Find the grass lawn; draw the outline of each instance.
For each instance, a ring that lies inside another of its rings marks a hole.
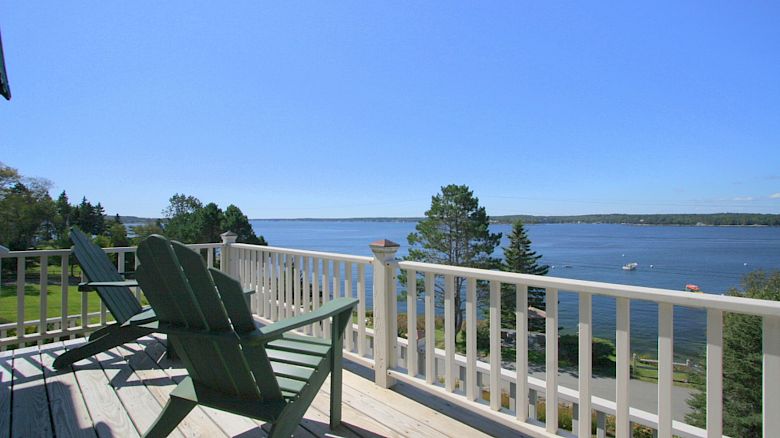
[[[3,285],[0,289],[0,323],[17,322],[17,298],[15,285]],[[25,311],[24,316],[25,320],[35,320],[39,318],[40,312],[40,289],[38,284],[27,283],[25,287],[24,307]],[[47,296],[47,312],[49,317],[58,317],[62,315],[62,294],[60,285],[49,285]],[[68,295],[67,314],[74,315],[81,313],[81,300],[84,293],[77,290],[77,286],[68,286]],[[95,292],[88,292],[88,312],[99,311],[101,301]]]

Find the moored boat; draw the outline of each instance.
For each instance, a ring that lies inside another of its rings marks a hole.
[[[622,269],[627,271],[631,271],[636,269],[638,267],[638,263],[635,262],[631,262],[633,263],[630,263],[623,265]]]

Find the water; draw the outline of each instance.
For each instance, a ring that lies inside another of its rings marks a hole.
[[[637,226],[606,224],[544,224],[525,226],[534,250],[543,255],[542,262],[551,266],[549,276],[681,290],[689,283],[698,284],[705,293],[720,294],[739,286],[742,275],[757,269],[780,269],[780,228],[764,227],[683,227]],[[385,237],[400,244],[399,257],[406,255],[408,247],[406,237],[414,229],[415,223],[403,222],[251,221],[255,230],[275,246],[371,256],[368,243]],[[705,343],[705,312],[675,306],[675,354],[681,359],[701,354]],[[632,300],[631,311],[632,350],[654,354],[657,341],[657,304]],[[614,340],[615,320],[615,304],[613,298],[593,297],[593,335]],[[577,294],[560,291],[560,322],[564,332],[576,331],[578,306]],[[501,246],[507,245],[511,225],[492,225],[490,230],[505,234]],[[640,264],[635,271],[625,271],[620,268],[629,261]]]

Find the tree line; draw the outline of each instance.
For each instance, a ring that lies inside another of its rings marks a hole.
[[[104,208],[100,202],[93,204],[84,196],[79,204],[71,204],[65,190],[54,201],[49,193],[52,183],[46,179],[25,177],[15,169],[0,162],[0,245],[12,250],[22,250],[40,248],[67,248],[72,246],[68,236],[70,228],[74,226],[91,235],[97,244],[103,247],[112,246],[116,247],[133,245],[150,234],[162,234],[172,239],[187,243],[219,242],[221,233],[229,230],[238,234],[237,242],[266,245],[264,237],[255,234],[247,217],[237,206],[231,204],[224,211],[214,203],[204,204],[195,197],[175,193],[169,200],[169,205],[163,211],[164,219],[130,227],[130,234],[118,214],[111,219],[107,219]]]
[[[511,223],[520,220],[527,224],[590,223],[621,224],[650,225],[713,226],[780,226],[780,215],[776,214],[742,213],[714,213],[712,214],[604,214],[557,216],[510,215],[498,216],[492,218],[495,223]]]

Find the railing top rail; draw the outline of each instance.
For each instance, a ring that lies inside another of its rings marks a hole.
[[[0,252],[0,258],[36,257],[45,256],[62,256],[71,254],[71,248],[66,249],[29,250]],[[136,252],[137,247],[134,246],[130,247],[110,247],[102,248],[107,254],[118,253]],[[195,249],[218,248],[222,246],[222,243],[203,243],[201,244],[187,244],[188,247]]]
[[[690,292],[656,288],[553,277],[532,275],[463,267],[408,261],[395,261],[396,266],[401,269],[411,269],[422,272],[485,280],[493,280],[511,284],[519,284],[543,288],[553,288],[565,291],[579,292],[663,303],[696,308],[704,308],[762,316],[780,317],[780,302],[765,300]]]
[[[373,261],[373,257],[334,253],[304,250],[267,246],[255,245],[249,244],[237,243],[230,246],[234,248],[248,249],[269,252],[282,253],[300,256],[314,257],[348,262],[367,265]]]

